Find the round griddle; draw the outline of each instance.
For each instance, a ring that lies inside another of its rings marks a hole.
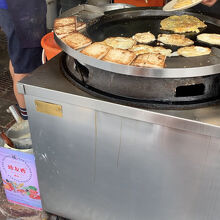
[[[70,56],[89,69],[93,68],[103,70],[98,72],[106,71],[122,75],[142,77],[163,78],[182,78],[208,76],[220,73],[220,48],[216,46],[209,46],[212,50],[211,54],[203,56],[186,58],[181,56],[167,57],[166,62],[166,67],[162,69],[151,68],[130,66],[107,62],[90,57],[83,54],[78,50],[74,50],[64,43],[55,35],[55,39],[59,46]],[[117,36],[130,37],[136,33],[149,31],[156,36],[161,33],[169,33],[160,29],[160,21],[169,16],[186,14],[194,16],[202,20],[207,24],[207,28],[200,32],[209,33],[215,33],[220,34],[220,20],[200,14],[182,11],[178,12],[165,12],[161,10],[155,10],[143,8],[128,8],[130,9],[117,10],[109,12],[102,16],[89,21],[87,19],[87,28],[82,33],[91,38],[93,42],[99,41],[103,41],[105,38]],[[187,33],[186,36],[194,40],[196,45],[203,45],[199,42],[196,41],[196,37],[197,33]]]

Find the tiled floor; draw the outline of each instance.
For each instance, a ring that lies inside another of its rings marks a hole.
[[[13,123],[13,119],[12,115],[6,112],[7,108],[11,105],[15,103],[15,98],[13,93],[12,82],[9,72],[8,67],[9,60],[7,52],[7,44],[3,34],[0,31],[0,131],[5,130]]]

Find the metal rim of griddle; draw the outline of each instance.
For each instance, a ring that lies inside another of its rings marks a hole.
[[[83,15],[82,18],[80,13],[83,11],[85,11],[96,14],[95,15],[95,17],[98,17],[104,15],[105,12],[113,11],[114,10],[132,8],[136,6],[128,4],[120,3],[109,3],[111,4],[106,4],[102,7],[93,5],[86,4],[82,4],[68,10],[61,14],[59,17],[65,17],[74,16],[78,16],[80,20],[81,20],[87,23],[88,22],[89,22],[88,20],[83,18]]]
[[[83,54],[78,50],[73,49],[67,45],[55,35],[55,39],[59,46],[69,55],[73,57],[79,61],[83,65],[87,65],[98,68],[103,70],[108,71],[114,72],[119,74],[137,76],[145,77],[162,78],[182,78],[191,77],[204,76],[216,74],[220,73],[220,62],[214,65],[206,66],[199,66],[191,68],[162,68],[164,69],[154,68],[138,67],[107,62],[100,60],[94,58]],[[117,10],[110,13],[110,15],[103,16],[99,18],[94,22],[98,22],[100,18],[101,19],[107,19],[113,16],[117,17],[118,15],[123,13],[124,18],[135,16],[137,13],[141,16],[170,16],[176,14],[186,14],[195,16],[202,20],[215,25],[220,28],[220,20],[207,16],[195,13],[187,12],[165,12],[161,10],[154,10],[148,9],[148,10],[141,8],[132,8],[130,9]],[[215,47],[213,51],[218,50],[220,49],[216,48]],[[190,62],[194,57],[188,60]],[[86,30],[82,33],[86,34]],[[172,58],[167,59],[173,59]]]
[[[72,69],[71,72],[67,64],[66,59],[68,55],[67,56],[65,53],[61,56],[60,65],[62,72],[69,81],[74,85],[83,91],[88,93],[92,95],[105,101],[110,101],[119,104],[127,105],[129,106],[142,108],[153,109],[174,110],[178,110],[182,109],[183,110],[197,108],[202,107],[206,107],[212,105],[218,104],[220,101],[219,97],[215,97],[193,100],[189,101],[175,101],[173,102],[169,100],[165,100],[159,101],[151,99],[150,100],[146,99],[144,100],[132,98],[125,97],[118,95],[113,94],[96,88],[87,84],[87,83],[82,80],[78,79],[73,72],[78,71]]]

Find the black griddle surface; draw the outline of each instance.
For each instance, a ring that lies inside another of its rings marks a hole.
[[[132,10],[130,15],[128,11],[123,11],[104,16],[97,22],[91,25],[89,25],[86,31],[87,36],[91,38],[93,42],[102,41],[109,37],[131,37],[137,33],[146,32],[150,31],[157,38],[158,35],[164,33],[174,33],[170,31],[160,30],[160,21],[174,14],[159,16],[153,16],[147,15],[147,16]],[[220,34],[220,24],[214,24],[213,20],[208,21],[200,18],[201,15],[194,13],[188,12],[184,14],[186,14],[194,16],[202,20],[207,24],[207,28],[200,29],[200,33],[193,32],[185,33],[184,35],[189,38],[193,40],[195,46],[203,46],[211,48],[213,47],[217,48],[209,55],[186,58],[187,57],[178,56],[168,57],[166,60],[166,68],[193,68],[205,66],[210,66],[215,65],[220,63],[220,46],[212,45],[204,43],[197,41],[196,36],[201,33],[213,33]],[[160,45],[165,48],[170,49],[174,52],[180,47],[168,45]],[[155,41],[153,42],[148,45],[155,46],[159,46],[159,42]],[[208,18],[205,15],[204,18]]]
[[[87,31],[88,35],[94,42],[97,41],[102,41],[109,37],[119,37],[117,36],[126,37],[132,37],[134,34],[143,32],[147,32],[149,31],[157,37],[160,34],[166,33],[169,34],[174,32],[162,30],[160,28],[160,21],[164,19],[169,16],[140,16],[142,17],[132,18],[134,17],[123,19],[125,18],[122,18],[118,20],[111,20],[111,16],[108,21],[108,19],[104,19],[88,27]],[[192,32],[184,33],[185,36],[195,41],[195,45],[201,45],[201,43],[196,41],[196,36],[201,33],[213,33],[220,34],[220,27],[210,23],[206,22],[207,26],[206,28],[200,29],[200,33]],[[156,40],[154,44],[156,45]]]

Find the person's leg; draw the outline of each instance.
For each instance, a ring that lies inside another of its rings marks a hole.
[[[23,78],[27,75],[26,72],[22,72],[22,74],[17,74],[14,72],[14,68],[12,64],[14,62],[17,69],[17,65],[18,66],[22,68],[23,64],[23,59],[21,59],[23,51],[23,49],[20,49],[19,45],[19,41],[15,35],[14,26],[12,22],[11,18],[8,12],[8,10],[2,9],[0,9],[0,25],[7,37],[8,43],[8,51],[10,59],[9,66],[9,71],[11,75],[13,83],[14,94],[16,98],[19,108],[19,112],[20,112],[23,119],[27,119],[27,113],[25,107],[24,96],[18,93],[17,86],[16,87],[17,82]]]
[[[14,39],[14,41],[10,40],[8,41],[10,42],[9,47],[9,52],[11,60],[9,67],[10,73],[12,77],[13,83],[14,92],[19,108],[20,113],[22,117],[24,120],[28,119],[27,114],[25,102],[23,94],[19,94],[17,88],[17,83],[32,72],[35,69],[42,64],[41,62],[42,48],[20,48],[18,42],[16,45],[16,40],[15,40],[16,36],[12,35],[10,39]]]
[[[13,82],[13,84],[14,94],[18,103],[19,107],[23,108],[24,109],[26,108],[24,99],[24,95],[23,94],[19,94],[17,88],[17,82],[19,81],[28,75],[28,74],[23,73],[21,74],[16,74],[14,71],[13,65],[12,64],[10,59],[9,65],[9,69]]]
[[[14,93],[18,104],[21,115],[23,119],[27,119],[27,114],[25,105],[24,96],[23,95],[18,93],[17,86],[17,82],[21,80],[35,69],[43,63],[41,63],[42,49],[39,42],[39,47],[33,48],[23,48],[17,35],[15,31],[13,20],[7,10],[1,10],[0,8],[0,25],[7,37],[8,43],[8,51],[10,59],[9,68],[10,72],[13,82]]]
[[[42,52],[42,48],[41,47],[33,48],[23,48],[20,43],[19,39],[16,33],[12,23],[8,39],[8,50],[10,59],[9,68],[13,83],[14,94],[16,98],[21,117],[25,120],[28,119],[27,114],[26,106],[25,104],[24,95],[18,93],[17,84],[18,82],[28,75],[35,69],[42,64],[41,61]]]
[[[14,73],[13,75],[14,71],[14,70],[11,60],[9,60],[9,70],[12,80],[14,79]]]

